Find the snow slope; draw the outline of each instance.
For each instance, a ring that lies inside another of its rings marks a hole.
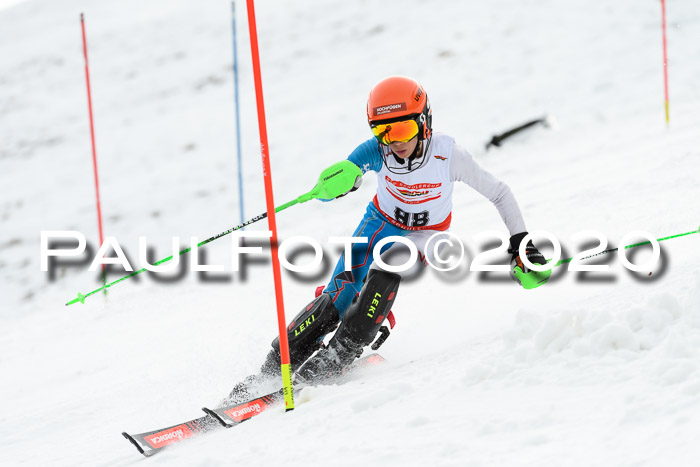
[[[204,282],[193,275],[167,285],[146,276],[113,286],[107,297],[92,296],[83,305],[63,306],[66,301],[100,286],[100,279],[85,266],[60,269],[54,282],[39,267],[39,239],[41,230],[81,230],[93,244],[97,237],[79,13],[86,15],[105,233],[116,237],[137,266],[138,236],[145,235],[159,258],[169,254],[171,236],[205,238],[239,224],[229,2],[28,0],[0,8],[0,168],[0,453],[5,465],[127,465],[144,461],[119,433],[150,430],[198,415],[200,406],[216,404],[238,380],[256,370],[277,330],[269,260],[253,263],[244,277],[229,272],[218,282]],[[645,230],[657,237],[695,230],[700,222],[700,191],[695,179],[700,167],[700,12],[692,0],[667,4],[671,125],[664,122],[659,2],[555,2],[365,1],[258,2],[257,13],[275,196],[278,205],[310,189],[321,169],[342,158],[369,135],[364,117],[365,98],[373,83],[390,74],[409,74],[423,83],[432,101],[435,129],[454,135],[486,168],[507,182],[517,197],[529,229],[553,232],[571,257],[585,245],[573,235],[591,229],[604,233],[612,248],[631,230]],[[320,387],[300,392],[294,412],[275,411],[241,426],[174,447],[145,462],[155,465],[317,465],[601,465],[622,466],[697,465],[700,425],[700,234],[662,242],[662,261],[651,276],[626,272],[610,254],[611,273],[582,275],[559,270],[547,286],[527,292],[501,276],[471,273],[447,277],[428,270],[420,279],[402,284],[396,305],[397,327],[380,352],[390,363],[341,387]],[[309,202],[277,216],[281,238],[304,234],[320,240],[352,232],[377,184],[371,174],[358,192],[329,204]],[[246,218],[265,211],[246,14],[237,2]],[[465,240],[472,258],[481,245],[474,237],[485,230],[505,230],[493,206],[466,187],[456,188],[452,230]],[[488,153],[482,147],[493,134],[546,113],[558,117],[558,130],[537,128]],[[327,279],[328,270],[308,280],[284,274],[286,312],[289,319],[311,299],[314,287]],[[230,267],[231,243],[224,238],[205,247],[208,262]],[[328,268],[338,251],[326,248]],[[643,263],[649,250],[629,256]]]

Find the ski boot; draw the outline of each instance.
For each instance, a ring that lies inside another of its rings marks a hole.
[[[342,374],[344,370],[357,358],[361,355],[365,346],[371,344],[389,313],[401,279],[400,275],[379,270],[371,269],[366,277],[364,285],[357,299],[346,312],[337,331],[330,341],[327,347],[321,349],[301,367],[295,376],[297,381],[308,384],[316,384],[324,382],[331,382]]]
[[[322,346],[323,339],[326,334],[335,330],[339,321],[339,314],[332,301],[330,295],[321,293],[294,318],[287,328],[290,353],[290,360],[292,371],[297,369],[315,352]],[[272,347],[261,367],[259,374],[249,376],[235,386],[227,398],[222,402],[222,406],[245,401],[257,397],[259,393],[268,389],[271,393],[278,386],[281,373],[280,363],[279,336],[272,343]]]

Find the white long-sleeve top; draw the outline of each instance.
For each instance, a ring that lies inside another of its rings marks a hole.
[[[508,186],[480,166],[467,150],[456,144],[451,136],[434,133],[427,148],[423,148],[422,155],[408,160],[400,160],[391,153],[388,147],[380,144],[374,139],[370,139],[357,147],[348,158],[365,172],[371,170],[378,173],[377,193],[373,201],[375,206],[392,224],[407,230],[448,230],[451,221],[453,188],[454,182],[461,181],[481,194],[494,204],[511,235],[526,231],[525,224],[518,203]]]

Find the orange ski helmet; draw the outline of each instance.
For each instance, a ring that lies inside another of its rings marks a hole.
[[[415,120],[418,127],[418,140],[430,140],[432,128],[432,114],[428,97],[423,87],[413,79],[401,76],[392,76],[382,80],[374,86],[370,92],[367,104],[367,111],[368,123],[372,129],[377,125],[407,120]]]

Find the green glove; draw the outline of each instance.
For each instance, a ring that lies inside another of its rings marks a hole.
[[[511,248],[507,251],[512,254],[510,276],[521,286],[526,289],[533,289],[542,285],[548,281],[552,271],[551,269],[544,271],[535,271],[525,266],[520,256],[519,250],[521,242],[527,234],[527,231],[511,236],[510,241]],[[525,249],[526,257],[532,264],[543,265],[548,262],[530,240]]]
[[[323,201],[329,201],[343,196],[350,192],[358,189],[361,184],[362,178],[362,173],[361,169],[349,160],[344,160],[334,164],[326,169],[320,174],[316,186],[308,193],[299,197],[298,202],[304,202],[313,199],[319,199]]]

